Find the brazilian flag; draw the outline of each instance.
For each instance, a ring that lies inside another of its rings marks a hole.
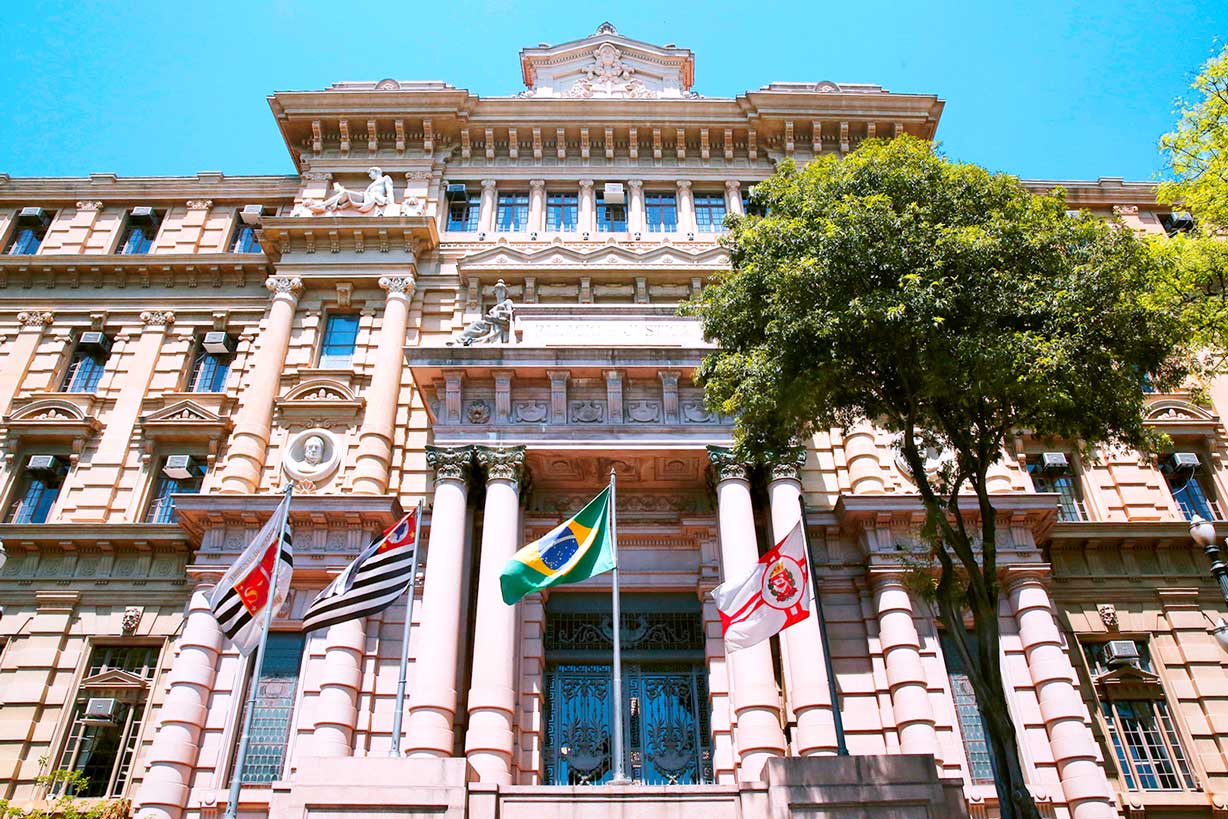
[[[522,548],[509,561],[501,572],[500,583],[504,602],[511,606],[527,594],[558,584],[579,582],[613,569],[615,565],[610,528],[609,501],[610,490],[608,486],[572,518],[562,523],[540,539]]]

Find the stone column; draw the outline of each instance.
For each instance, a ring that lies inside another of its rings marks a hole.
[[[645,203],[643,191],[643,180],[633,179],[627,182],[628,195],[627,212],[627,218],[628,232],[635,234],[643,234],[646,230],[646,220]]]
[[[851,489],[854,494],[884,494],[884,483],[873,426],[862,422],[855,427],[844,431],[843,437],[845,454]]]
[[[812,609],[810,618],[781,632],[782,653],[786,658],[788,696],[796,721],[797,728],[794,743],[796,752],[803,756],[835,753],[837,745],[826,670],[821,651],[821,642],[817,612]],[[768,486],[774,539],[778,543],[787,536],[800,519],[800,502],[801,490],[800,471],[806,460],[806,450],[800,448],[770,464],[771,481]]]
[[[578,213],[578,232],[587,233],[591,236],[597,232],[594,186],[594,179],[580,179],[579,184]]]
[[[483,783],[512,784],[511,765],[514,748],[514,728],[517,711],[515,673],[517,608],[503,603],[499,580],[501,570],[520,545],[519,488],[524,469],[525,451],[523,446],[494,448],[480,447],[476,450],[477,461],[486,469],[487,490],[484,512],[477,606],[473,636],[475,647],[468,703],[467,757]]]
[[[311,755],[325,757],[346,757],[352,754],[353,735],[357,722],[357,703],[363,675],[362,667],[366,635],[366,617],[338,623],[330,627],[327,633],[320,695],[315,708]]]
[[[460,627],[465,588],[464,578],[467,488],[473,454],[472,447],[442,448],[427,446],[426,451],[427,464],[436,471],[420,625],[420,633],[428,636],[416,649],[414,686],[411,694],[404,742],[407,755],[429,757],[451,757],[454,749],[454,724],[457,705],[456,674],[461,640]]]
[[[940,759],[935,726],[935,720],[920,652],[920,639],[914,623],[911,596],[904,583],[903,569],[871,570],[879,630],[879,638],[900,746],[902,753],[931,754]]]
[[[387,293],[382,326],[377,347],[371,383],[366,392],[365,412],[359,436],[352,490],[356,494],[384,494],[387,490],[392,457],[394,428],[404,366],[403,355],[410,304],[416,282],[412,275],[393,277],[381,277],[378,283]]]
[[[188,616],[177,646],[177,653],[168,676],[168,693],[160,711],[160,721],[147,757],[148,767],[134,801],[134,814],[147,819],[177,819],[182,816],[188,801],[213,687],[216,680],[216,665],[224,637],[209,607],[208,596],[212,583],[198,585],[191,597]]]
[[[496,220],[496,208],[497,204],[496,195],[496,180],[487,179],[481,181],[482,190],[480,203],[479,224],[479,232],[493,233]]]
[[[730,685],[735,726],[735,742],[739,763],[739,781],[759,781],[767,758],[784,756],[786,744],[781,727],[780,699],[775,682],[769,642],[764,642],[728,655]],[[716,478],[722,574],[724,580],[744,576],[750,572],[759,559],[747,465],[737,461],[729,450],[710,446],[708,452]]]
[[[541,179],[530,180],[529,216],[528,231],[541,233],[545,231],[546,208],[546,201],[545,180]]]
[[[1063,647],[1042,571],[1032,570],[1007,570],[1007,581],[1012,609],[1056,765],[1064,796],[1074,819],[1110,819],[1117,816],[1115,801],[1103,770],[1098,761],[1097,745],[1085,722],[1087,715],[1084,703],[1074,687],[1075,672]]]
[[[237,413],[219,488],[220,493],[254,493],[259,486],[271,430],[274,400],[278,392],[298,300],[304,286],[300,277],[269,277],[264,286],[273,293],[265,329],[259,334],[260,346],[255,354],[248,382],[242,393],[242,405]]]
[[[52,312],[20,312],[17,317],[19,328],[16,336],[11,343],[0,367],[0,417],[6,413],[21,386],[38,350],[46,329],[55,318]]]
[[[694,234],[697,229],[691,180],[678,180],[676,196],[677,218],[677,232],[685,234]]]
[[[726,180],[725,184],[726,194],[726,207],[728,213],[737,214],[744,214],[743,206],[740,188],[741,184],[739,180]]]

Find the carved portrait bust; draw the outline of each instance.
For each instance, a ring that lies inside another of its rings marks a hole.
[[[331,431],[315,428],[301,431],[292,436],[287,444],[282,457],[282,467],[287,476],[296,481],[318,484],[332,475],[340,464],[342,448],[339,440]]]

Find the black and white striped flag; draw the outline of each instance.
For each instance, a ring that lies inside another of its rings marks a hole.
[[[417,561],[417,550],[422,506],[420,502],[417,507],[372,542],[312,603],[304,614],[303,631],[320,629],[341,622],[378,613],[390,605],[403,594],[412,580]]]
[[[278,565],[276,587],[272,604],[275,611],[283,604],[289,593],[293,567],[293,554],[290,529],[287,518],[287,509],[290,499],[288,495],[212,592],[210,598],[213,614],[225,634],[243,655],[250,654],[259,644],[263,624],[259,616],[269,603],[269,591],[275,559]]]

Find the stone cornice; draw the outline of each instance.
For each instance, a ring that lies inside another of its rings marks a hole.
[[[97,289],[163,287],[204,287],[243,286],[260,282],[273,271],[265,254],[199,253],[195,254],[149,254],[141,256],[113,254],[51,254],[28,256],[0,255],[0,289],[42,286],[69,289]]]
[[[212,199],[215,207],[221,207],[224,202],[231,206],[258,203],[267,205],[290,204],[302,184],[297,176],[228,176],[221,173],[202,173],[194,177],[119,177],[113,174],[97,174],[87,177],[34,177],[16,178],[0,173],[0,208],[6,205],[21,206],[33,204],[73,207],[77,201],[102,201],[103,205],[130,206],[137,204],[165,204],[171,206],[183,206],[186,200]]]
[[[295,495],[291,501],[291,525],[311,527],[325,524],[365,530],[383,529],[395,523],[403,514],[398,498],[390,495],[304,495]],[[281,500],[281,493],[243,494],[211,493],[173,495],[182,528],[196,541],[211,527],[232,526],[248,527],[262,525],[274,511]]]
[[[67,523],[26,524],[0,523],[0,539],[11,551],[14,547],[45,548],[55,546],[72,550],[100,547],[105,550],[125,547],[140,550],[186,550],[188,546],[188,534],[177,524],[129,523]]]

